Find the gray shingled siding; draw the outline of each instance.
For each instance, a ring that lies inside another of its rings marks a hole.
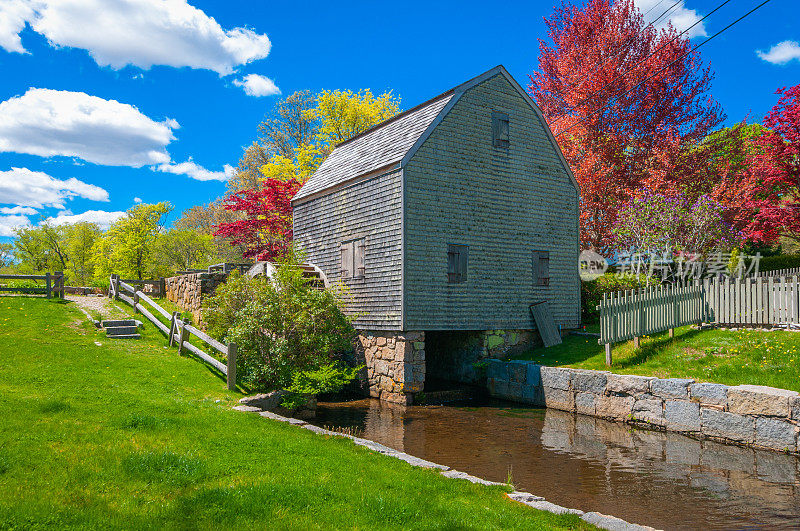
[[[337,184],[384,167],[395,162],[399,162],[452,97],[452,95],[445,95],[407,113],[376,129],[339,146],[329,155],[296,195],[295,200],[307,197]]]
[[[436,330],[534,329],[528,306],[535,301],[545,299],[550,301],[557,324],[570,328],[579,325],[578,232],[578,195],[535,113],[506,79],[498,75],[466,91],[405,167],[405,329]],[[468,281],[461,284],[448,284],[447,279],[447,244],[469,245]],[[510,149],[494,148],[492,142],[492,110],[507,113],[510,118]],[[531,250],[549,250],[550,264],[550,286],[533,286]]]
[[[365,277],[361,279],[350,279],[342,281],[348,287],[348,311],[360,315],[355,322],[356,328],[374,330],[401,330],[402,249],[401,208],[401,188],[402,172],[397,170],[294,206],[294,232],[297,244],[306,252],[306,260],[320,267],[332,283],[340,281],[340,246],[342,242],[359,237],[365,237]]]

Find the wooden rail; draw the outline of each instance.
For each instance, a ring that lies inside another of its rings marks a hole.
[[[639,340],[641,336],[669,330],[671,338],[674,334],[674,328],[691,324],[709,323],[736,326],[780,326],[800,323],[800,277],[789,277],[760,277],[704,279],[687,285],[664,285],[633,291],[627,291],[605,294],[597,308],[600,312],[600,344],[605,344],[606,364],[611,365],[611,348],[613,343],[633,339],[635,348],[639,348]]]
[[[111,275],[109,282],[109,297],[126,302],[132,306],[135,313],[141,313],[169,338],[169,346],[177,345],[179,353],[183,353],[184,349],[188,350],[207,363],[226,375],[228,390],[236,390],[236,369],[237,345],[233,343],[223,344],[181,318],[179,312],[169,313],[143,292],[137,289],[126,281],[121,280],[118,275]],[[189,335],[193,335],[224,355],[228,363],[223,363],[196,346],[189,342]],[[170,321],[170,326],[165,325],[153,312],[158,314]]]
[[[39,280],[44,281],[44,286],[36,287],[11,287],[0,284],[0,292],[4,292],[28,294],[34,294],[45,295],[48,299],[54,297],[64,299],[64,277],[63,272],[57,271],[52,274],[48,272],[43,275],[24,275],[0,274],[0,280]]]

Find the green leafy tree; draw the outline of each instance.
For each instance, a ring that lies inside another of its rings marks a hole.
[[[14,247],[13,243],[0,243],[0,268],[6,268],[10,267],[15,263],[14,252]]]
[[[160,274],[165,275],[180,270],[185,270],[195,268],[204,268],[211,264],[215,257],[215,249],[214,238],[210,235],[187,229],[172,229],[159,235],[156,242],[156,259],[159,263]]]
[[[94,268],[92,260],[94,245],[101,236],[102,232],[97,224],[88,222],[80,222],[64,227],[65,244],[70,260],[65,272],[69,282],[81,286],[91,285],[94,275]]]
[[[172,206],[168,201],[155,204],[139,204],[128,210],[124,216],[118,219],[94,245],[92,263],[95,270],[95,277],[99,280],[107,279],[111,273],[117,273],[124,277],[132,277],[140,280],[151,275],[159,265],[155,253],[156,243],[162,231],[166,215],[172,210]]]
[[[18,228],[15,232],[14,249],[20,264],[20,269],[24,271],[36,272],[53,271],[57,270],[66,271],[69,258],[65,244],[64,230],[63,226],[55,226],[46,222],[38,226],[24,227]]]

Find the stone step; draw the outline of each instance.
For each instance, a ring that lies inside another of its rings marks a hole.
[[[104,328],[112,327],[129,326],[137,326],[137,321],[133,319],[123,319],[121,320],[105,320],[101,323]]]
[[[134,325],[128,325],[124,326],[110,326],[105,327],[106,333],[108,337],[115,336],[135,334],[138,333],[138,327]]]
[[[140,339],[141,335],[137,333],[133,333],[135,334],[129,334],[111,335],[107,335],[107,338],[114,339]]]

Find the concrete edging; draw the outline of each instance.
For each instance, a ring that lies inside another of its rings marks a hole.
[[[412,466],[431,469],[438,469],[443,476],[452,479],[463,479],[473,483],[491,486],[505,486],[505,483],[493,482],[453,469],[448,466],[431,462],[391,448],[376,442],[346,434],[325,429],[308,423],[302,420],[283,416],[251,406],[238,405],[231,408],[237,411],[252,413],[257,413],[263,418],[286,423],[308,430],[320,435],[349,438],[357,445],[365,447],[372,451],[405,461]],[[525,492],[516,491],[506,494],[510,499],[536,509],[557,514],[575,514],[580,515],[581,519],[599,528],[611,531],[655,531],[655,528],[629,523],[621,519],[596,512],[586,512],[576,509],[567,508],[548,502],[544,498]]]
[[[508,362],[492,359],[488,361],[487,380],[490,396],[517,402],[556,409],[630,424],[646,428],[682,433],[697,437],[717,440],[722,442],[800,455],[800,393],[771,387],[748,385],[730,386],[712,383],[699,383],[692,379],[671,378],[665,379],[582,369],[544,366],[534,362],[518,360]]]

